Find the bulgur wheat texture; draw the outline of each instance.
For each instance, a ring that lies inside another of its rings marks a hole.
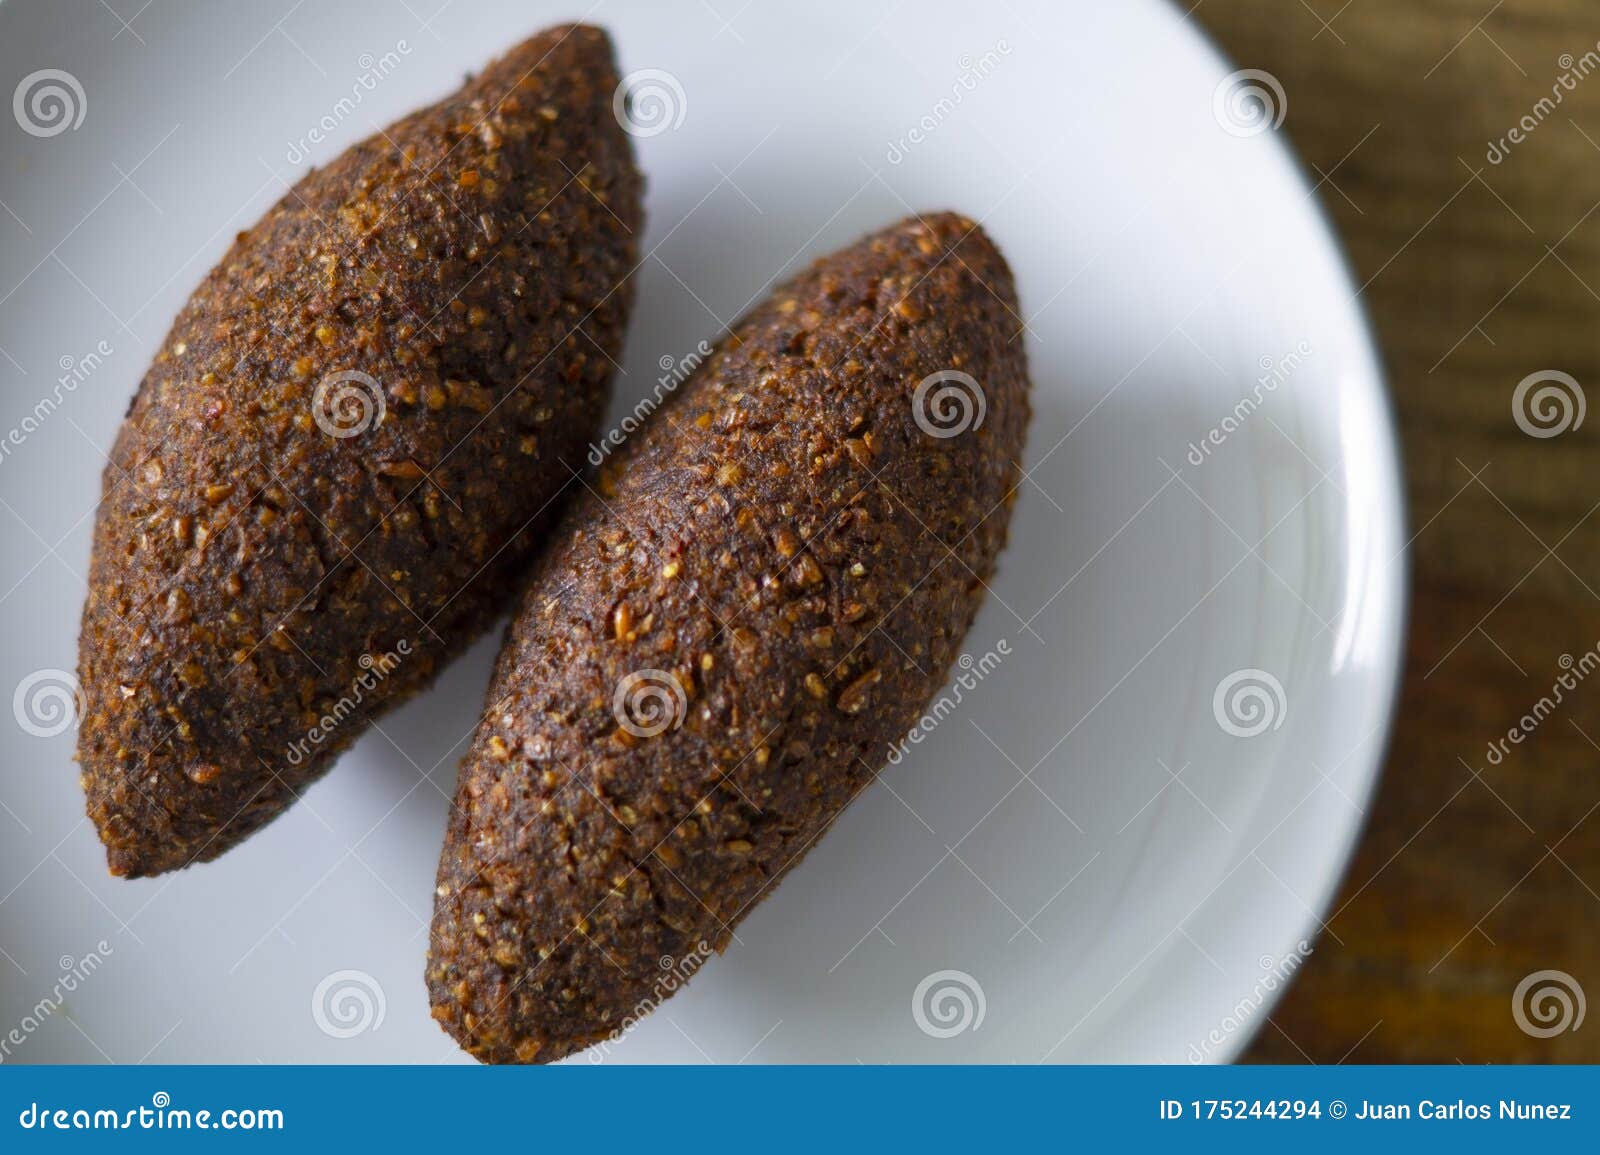
[[[279,814],[375,717],[420,688],[503,609],[597,429],[628,309],[642,185],[611,104],[618,81],[606,34],[589,26],[554,27],[515,48],[447,99],[408,117],[307,175],[234,244],[185,305],[138,390],[106,467],[80,642],[82,783],[113,874],[142,877],[216,857]]]
[[[970,219],[940,215],[901,222],[817,263],[752,311],[603,469],[595,492],[580,495],[540,559],[500,656],[483,719],[464,761],[440,867],[426,976],[436,1019],[466,1050],[485,1062],[548,1062],[606,1038],[653,1000],[664,959],[698,958],[701,942],[720,950],[742,918],[792,869],[875,774],[942,684],[972,621],[1005,537],[1029,412],[1027,373],[1011,274],[997,250]]]

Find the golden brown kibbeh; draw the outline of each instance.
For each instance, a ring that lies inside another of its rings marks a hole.
[[[620,352],[640,217],[641,182],[611,103],[618,81],[607,35],[589,26],[553,27],[510,51],[453,95],[392,125],[304,178],[233,246],[185,305],[136,395],[106,468],[80,643],[82,782],[114,875],[146,876],[216,857],[279,814],[379,714],[415,692],[503,610],[604,413],[612,359]]]
[[[438,878],[427,978],[435,1018],[470,1053],[487,1062],[550,1062],[607,1037],[659,997],[663,958],[684,966],[727,943],[732,931],[867,784],[943,682],[975,613],[1005,537],[1030,406],[1012,277],[1001,255],[971,220],[942,215],[905,221],[818,262],[750,313],[602,472],[597,493],[580,495],[538,562],[499,660],[485,715],[463,764]]]

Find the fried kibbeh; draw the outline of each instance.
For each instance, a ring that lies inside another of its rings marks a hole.
[[[139,388],[106,467],[80,643],[82,783],[113,874],[145,877],[216,857],[281,813],[377,715],[414,693],[505,609],[604,415],[613,357],[619,356],[641,221],[641,181],[612,102],[618,82],[610,41],[597,27],[554,27],[517,46],[443,101],[409,116],[308,174],[235,243],[186,303]]]
[[[469,1052],[484,1062],[551,1062],[608,1037],[661,999],[661,968],[722,949],[741,920],[789,872],[877,772],[947,678],[1004,543],[1029,413],[1027,370],[1011,273],[997,249],[970,219],[944,214],[902,222],[818,262],[755,308],[601,471],[595,492],[579,495],[538,562],[499,658],[484,717],[464,759],[438,877],[427,974],[434,1017]]]

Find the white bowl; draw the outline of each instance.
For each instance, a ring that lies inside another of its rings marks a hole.
[[[665,130],[638,140],[649,181],[647,259],[614,415],[650,390],[659,362],[714,336],[779,275],[911,211],[954,208],[981,219],[1016,268],[1036,392],[1024,490],[995,587],[966,645],[980,670],[957,707],[870,791],[682,994],[593,1059],[644,1060],[1181,1061],[1232,1057],[1318,932],[1380,766],[1404,627],[1404,542],[1394,426],[1356,288],[1280,129],[1252,124],[1222,61],[1188,19],[1164,3],[850,4],[793,7],[623,3],[535,14],[511,0],[452,4],[424,28],[435,3],[152,5],[123,23],[95,1],[7,0],[0,8],[0,96],[43,68],[71,73],[81,124],[0,118],[0,370],[6,381],[0,428],[22,431],[0,459],[2,691],[37,695],[36,671],[72,668],[102,456],[171,317],[206,269],[302,170],[451,87],[514,40],[560,18],[584,16],[613,30],[626,71],[664,70]],[[429,1018],[421,976],[435,863],[455,766],[483,694],[496,639],[485,639],[429,693],[381,723],[288,815],[217,862],[154,881],[110,879],[76,784],[70,729],[47,738],[8,728],[0,791],[0,1026],[36,1019],[5,1060],[451,1061],[462,1057]],[[41,1017],[34,1010],[92,955],[95,970]],[[30,424],[69,360],[85,377]],[[1257,88],[1294,128],[1293,95]]]

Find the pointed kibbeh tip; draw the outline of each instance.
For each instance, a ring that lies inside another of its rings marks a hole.
[[[674,991],[795,865],[888,759],[950,673],[1005,539],[1029,412],[1027,371],[1011,271],[973,221],[947,214],[904,221],[818,262],[752,311],[602,471],[597,494],[580,494],[540,559],[501,653],[484,716],[463,763],[438,877],[427,976],[435,1019],[469,1052],[485,1062],[550,1062],[610,1036]]]
[[[82,783],[114,875],[147,876],[216,857],[281,813],[373,719],[423,686],[503,610],[599,425],[632,294],[628,282],[641,221],[641,181],[611,103],[618,81],[607,35],[589,26],[555,27],[519,45],[442,102],[413,114],[308,174],[234,245],[187,302],[139,389],[106,467],[80,642]]]

